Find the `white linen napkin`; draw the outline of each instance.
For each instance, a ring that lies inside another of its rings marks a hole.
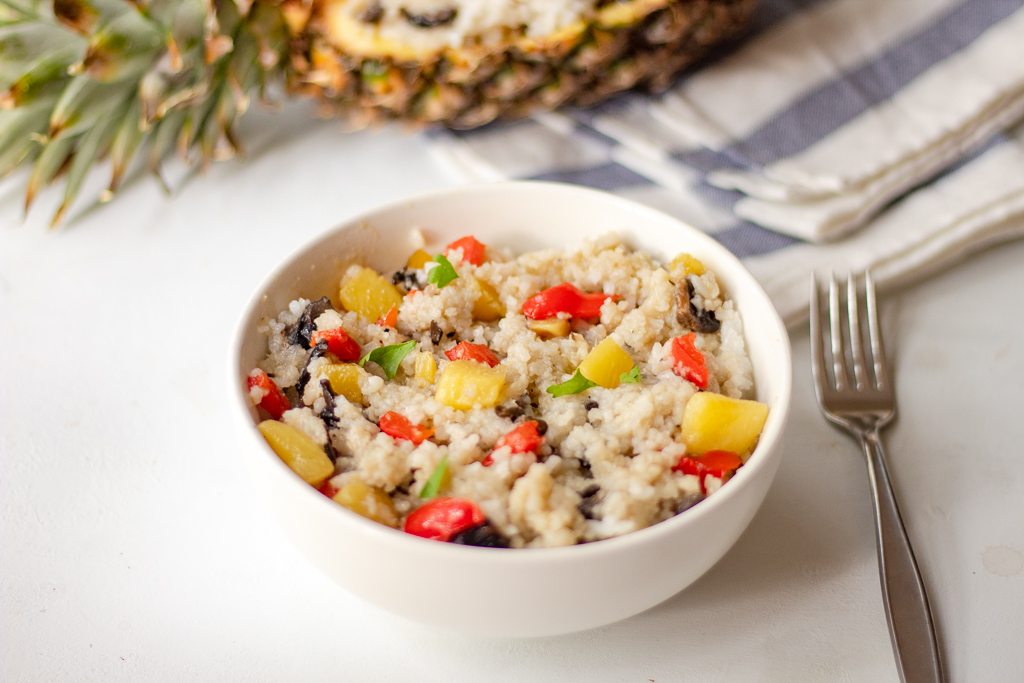
[[[873,267],[879,283],[908,281],[956,255],[1024,232],[1024,134],[1020,128],[1001,133],[1024,114],[1024,9],[1022,0],[822,0],[764,0],[753,20],[752,36],[727,55],[685,78],[660,98],[628,94],[595,109],[540,115],[530,121],[495,125],[467,133],[434,133],[437,155],[468,181],[526,178],[558,180],[602,188],[652,204],[712,234],[741,257],[764,284],[789,323],[806,315],[809,272],[816,269],[858,272]]]

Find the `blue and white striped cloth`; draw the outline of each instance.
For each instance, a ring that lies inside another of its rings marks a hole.
[[[653,205],[711,234],[741,257],[764,285],[786,319],[793,324],[805,318],[810,272],[873,270],[881,285],[905,282],[986,245],[1024,235],[1024,85],[1024,0],[762,0],[746,37],[708,65],[681,78],[671,90],[656,98],[630,93],[591,110],[565,110],[467,132],[436,132],[431,139],[440,159],[464,180],[546,179],[597,187]]]

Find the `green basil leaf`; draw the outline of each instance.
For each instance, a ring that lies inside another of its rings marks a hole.
[[[438,464],[428,479],[419,495],[421,499],[436,497],[440,491],[447,468],[447,454]]]
[[[583,392],[592,387],[598,386],[597,384],[584,377],[578,368],[571,379],[565,382],[547,388],[546,391],[556,397],[573,394],[578,394]]]
[[[428,283],[435,284],[439,288],[443,288],[459,277],[454,267],[444,254],[438,254],[433,259],[438,265],[431,269],[428,275]]]
[[[641,380],[640,372],[638,367],[634,366],[629,372],[625,372],[620,375],[620,383],[639,383]]]
[[[383,369],[389,380],[393,379],[402,361],[413,349],[417,343],[414,339],[403,343],[384,346],[374,349],[360,359],[358,363],[360,366],[364,366],[366,361],[370,361],[375,363]]]

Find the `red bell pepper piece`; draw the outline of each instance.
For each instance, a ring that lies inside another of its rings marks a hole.
[[[707,388],[709,376],[704,355],[695,345],[695,334],[691,332],[683,336],[673,338],[671,344],[671,351],[673,358],[673,371],[678,375],[685,378],[701,389]]]
[[[461,248],[463,253],[463,259],[475,266],[479,266],[484,262],[486,247],[472,236],[466,236],[453,242],[446,247],[446,255],[455,250]]]
[[[485,364],[492,368],[499,364],[500,360],[497,357],[487,346],[479,344],[475,344],[463,341],[451,349],[445,352],[446,357],[451,361],[462,360],[469,360]]]
[[[262,370],[258,370],[255,375],[248,375],[247,380],[247,388],[250,392],[254,387],[258,387],[265,392],[258,405],[268,413],[274,420],[279,420],[285,411],[290,409],[290,402],[272,379]]]
[[[331,484],[331,480],[327,479],[316,489],[328,498],[332,498],[337,494],[339,490]]]
[[[559,313],[568,313],[571,317],[584,318],[595,318],[600,316],[600,309],[606,300],[618,300],[619,296],[598,293],[592,294],[586,294],[570,283],[564,282],[560,284],[543,291],[527,300],[523,305],[523,312],[526,317],[536,320],[540,320],[554,317]]]
[[[545,441],[538,431],[538,423],[534,421],[527,421],[517,426],[501,437],[495,444],[494,451],[506,446],[510,447],[512,454],[530,452],[535,452]],[[481,461],[483,466],[487,467],[493,464],[493,451]]]
[[[353,362],[358,361],[361,355],[361,349],[358,343],[340,328],[330,330],[316,331],[311,335],[311,340],[314,345],[322,339],[327,341],[329,351],[343,361]]]
[[[398,311],[397,306],[393,305],[392,306],[385,315],[377,320],[375,324],[384,327],[396,327]]]
[[[673,471],[699,476],[701,492],[706,495],[705,479],[709,475],[725,480],[729,475],[741,466],[743,462],[736,453],[714,449],[700,456],[682,456],[677,464],[673,467]]]
[[[484,523],[486,518],[478,506],[471,500],[447,497],[433,499],[409,514],[405,521],[404,530],[408,533],[425,538],[443,541],[448,541],[456,534]]]
[[[418,445],[434,434],[434,429],[415,425],[404,416],[394,411],[389,411],[382,415],[378,423],[381,431],[395,438],[408,440]]]

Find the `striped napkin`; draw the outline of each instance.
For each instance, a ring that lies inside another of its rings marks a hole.
[[[681,78],[669,91],[657,97],[630,93],[593,109],[541,114],[529,120],[464,132],[438,131],[430,134],[437,156],[463,180],[544,179],[593,186],[652,205],[710,233],[740,257],[764,285],[788,323],[805,318],[810,272],[859,272],[871,267],[882,287],[909,281],[983,246],[1024,235],[1024,125],[1018,123],[1024,116],[1024,0],[762,0],[745,39],[702,69]]]

